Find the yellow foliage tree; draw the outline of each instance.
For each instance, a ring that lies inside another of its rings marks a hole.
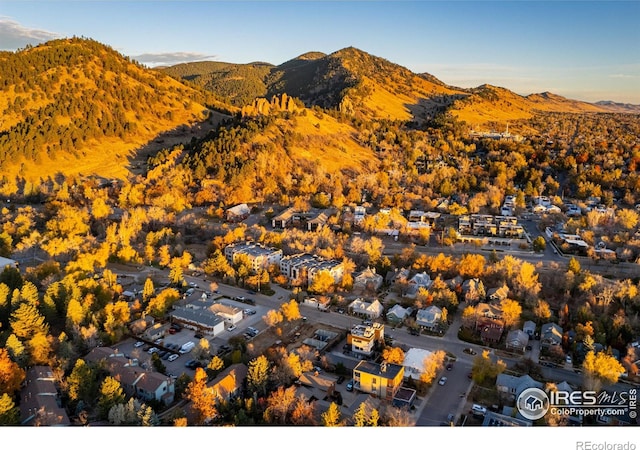
[[[401,348],[397,347],[386,347],[382,353],[382,357],[385,362],[401,365],[403,363],[405,356],[404,352]]]
[[[428,384],[432,382],[436,377],[438,373],[443,367],[446,354],[443,350],[437,350],[425,358],[423,362],[423,370],[420,376],[421,381]]]
[[[299,305],[295,299],[291,299],[288,303],[282,303],[280,310],[284,319],[284,320],[291,321],[297,320],[302,317],[299,310]]]
[[[599,352],[589,351],[586,355],[582,365],[583,371],[583,384],[586,389],[595,390],[599,390],[602,385],[608,385],[615,384],[618,380],[620,375],[625,371],[623,367],[616,358],[604,352]]]
[[[216,398],[214,391],[212,387],[207,386],[208,378],[206,372],[201,368],[197,368],[193,379],[188,385],[185,391],[185,398],[191,401],[191,406],[192,410],[195,414],[195,420],[196,424],[201,425],[213,419],[217,415]]]

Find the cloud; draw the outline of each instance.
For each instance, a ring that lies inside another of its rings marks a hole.
[[[36,45],[54,39],[62,37],[55,33],[40,29],[28,28],[8,17],[4,16],[0,16],[0,50],[14,51],[18,49],[26,47],[28,45]]]
[[[209,55],[193,52],[172,52],[168,53],[149,53],[133,56],[130,57],[141,63],[151,67],[160,66],[168,66],[187,62],[208,61],[217,59],[217,55]]]
[[[608,76],[611,78],[626,79],[635,78],[636,76],[634,75],[618,73],[619,74],[612,74]]]

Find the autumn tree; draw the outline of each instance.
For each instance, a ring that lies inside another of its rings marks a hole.
[[[328,427],[337,427],[343,425],[341,418],[341,413],[338,405],[334,402],[332,402],[327,410],[321,415],[322,421],[323,426]]]
[[[267,399],[267,407],[264,413],[264,417],[267,422],[272,423],[286,424],[288,419],[296,404],[296,386],[291,386],[287,388],[283,386],[279,386],[277,390],[271,393]]]
[[[100,396],[98,401],[98,405],[100,416],[105,419],[108,419],[109,410],[115,405],[125,403],[126,399],[123,388],[118,380],[110,376],[107,376],[102,383],[100,389]]]
[[[212,371],[214,374],[218,372],[224,368],[224,361],[217,355],[212,358],[207,366],[207,369]]]
[[[583,372],[583,388],[591,390],[598,390],[604,385],[611,385],[617,383],[620,375],[625,371],[624,367],[620,364],[616,358],[604,352],[600,352],[588,351],[582,364]]]
[[[162,318],[166,313],[180,298],[180,294],[176,288],[168,288],[159,292],[156,296],[151,298],[146,309],[146,313],[157,318]]]
[[[25,373],[10,357],[8,351],[4,348],[0,348],[0,392],[12,395],[21,388],[21,384],[25,378]]]
[[[207,386],[208,378],[205,370],[199,367],[197,367],[193,379],[188,385],[183,397],[191,402],[191,408],[195,415],[195,421],[197,425],[201,425],[213,419],[217,415],[216,400],[215,392],[212,387]]]
[[[301,426],[312,426],[317,425],[315,410],[316,402],[309,401],[303,394],[300,394],[297,399],[296,405],[291,413],[291,424]]]
[[[283,303],[280,308],[284,320],[288,321],[292,321],[300,319],[302,317],[299,310],[299,305],[295,299],[291,299],[288,303]]]
[[[536,318],[539,323],[549,321],[552,315],[550,305],[544,300],[538,299],[533,309],[533,312]]]
[[[466,306],[462,313],[462,323],[465,328],[471,328],[475,326],[476,318],[476,308],[472,306]]]
[[[49,328],[45,322],[45,318],[41,315],[35,306],[28,303],[21,303],[17,310],[15,310],[11,316],[10,323],[14,334],[18,337],[24,339],[29,338],[37,334],[48,334]]]
[[[522,311],[522,307],[516,300],[508,299],[503,299],[500,303],[500,308],[502,312],[502,317],[506,328],[509,329],[518,324],[520,320],[520,318]]]
[[[3,425],[7,426],[18,425],[20,424],[20,413],[19,408],[15,405],[14,401],[11,396],[6,393],[2,393],[0,396],[0,426]]]
[[[265,316],[263,316],[263,319],[267,326],[271,327],[275,326],[283,321],[283,316],[281,312],[274,310],[269,310]]]
[[[125,403],[120,403],[115,405],[109,410],[108,419],[110,423],[114,425],[131,426],[153,426],[160,425],[160,421],[156,414],[151,407],[146,405],[138,400],[132,397]]]
[[[335,284],[335,280],[329,271],[325,270],[320,270],[313,278],[312,282],[308,289],[309,292],[315,294],[325,294],[332,291]]]
[[[80,401],[87,403],[89,403],[98,397],[99,387],[96,370],[89,365],[82,359],[78,359],[75,364],[71,373],[66,380],[66,391],[69,398],[74,404]]]
[[[438,350],[430,353],[424,360],[423,363],[423,369],[420,375],[420,380],[424,383],[429,384],[433,382],[436,377],[438,373],[444,366],[444,361],[447,354],[442,350]]]
[[[404,361],[405,355],[403,350],[399,347],[385,347],[382,352],[382,357],[385,362],[401,365]]]
[[[496,377],[506,369],[506,365],[503,361],[499,359],[495,362],[491,359],[489,350],[483,350],[481,354],[476,356],[473,363],[472,370],[473,381],[481,386],[487,380],[495,380]]]
[[[151,278],[147,278],[144,283],[142,295],[143,301],[149,301],[154,294],[155,290],[153,282]]]
[[[368,418],[367,410],[367,406],[365,402],[361,402],[358,408],[354,412],[352,416],[353,426],[358,427],[363,427],[367,424]]]
[[[481,278],[484,274],[486,261],[483,255],[477,254],[466,254],[460,260],[458,268],[460,276],[467,278]]]
[[[260,355],[249,362],[247,377],[248,386],[255,392],[260,392],[264,395],[266,395],[266,389],[269,376],[269,371],[270,367],[269,362],[264,355]]]

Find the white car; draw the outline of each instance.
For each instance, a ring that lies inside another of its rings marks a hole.
[[[441,377],[438,383],[440,385],[445,385],[447,381],[447,377],[443,377],[445,376]]]
[[[142,341],[137,341],[134,345],[135,348],[138,348],[144,345],[145,343]]]
[[[234,325],[230,325],[227,329],[227,331],[232,331],[236,329],[236,326]]]
[[[170,356],[169,355],[168,361],[172,362],[179,358],[180,355],[175,353]]]

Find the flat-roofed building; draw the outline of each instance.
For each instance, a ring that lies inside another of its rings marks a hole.
[[[224,250],[226,259],[232,264],[238,261],[241,254],[247,257],[251,265],[251,269],[255,272],[257,272],[261,269],[266,269],[273,265],[279,265],[283,255],[282,250],[264,246],[258,243],[250,242],[228,245]]]
[[[384,342],[384,324],[376,322],[369,325],[356,325],[352,327],[349,334],[347,334],[347,345],[351,345],[351,351],[358,355],[369,356],[373,355],[376,342]]]
[[[391,402],[402,385],[404,374],[404,366],[385,362],[379,364],[368,361],[360,361],[353,370],[354,378],[354,388],[362,392],[375,395],[381,399]]]

